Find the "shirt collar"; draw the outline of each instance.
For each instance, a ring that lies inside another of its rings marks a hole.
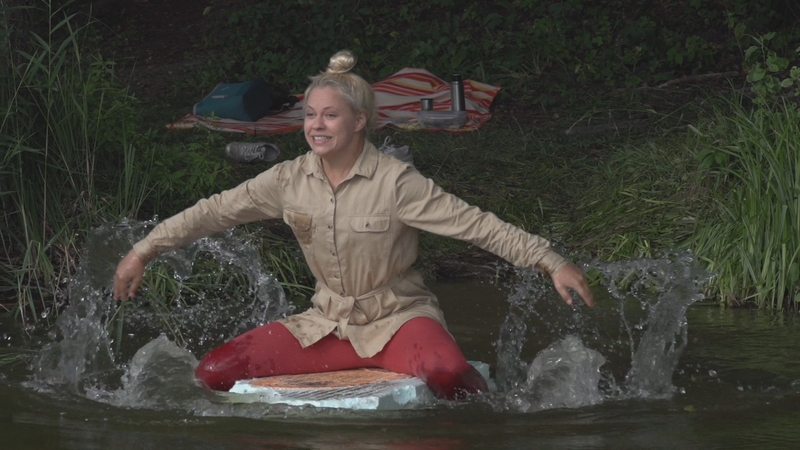
[[[346,179],[349,179],[357,175],[367,178],[372,178],[377,169],[378,157],[378,151],[374,145],[366,139],[363,149]],[[321,158],[317,155],[310,151],[305,161],[303,170],[307,175],[312,176],[321,180],[325,180]]]

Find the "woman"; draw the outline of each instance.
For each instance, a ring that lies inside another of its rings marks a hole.
[[[236,225],[257,220],[281,218],[292,228],[317,283],[312,309],[253,329],[210,351],[195,370],[198,379],[213,389],[228,390],[236,380],[276,375],[331,371],[365,367],[378,367],[420,377],[438,397],[452,399],[488,389],[485,381],[467,361],[449,333],[435,297],[424,285],[420,275],[411,267],[417,257],[418,229],[469,241],[520,266],[539,269],[549,273],[559,294],[571,305],[570,289],[574,289],[590,307],[594,303],[583,273],[552,250],[546,240],[520,230],[445,192],[410,166],[379,152],[365,137],[375,120],[374,95],[368,82],[350,72],[356,60],[348,51],[332,56],[328,70],[313,78],[306,91],[304,133],[312,152],[279,164],[236,187],[206,199],[158,225],[121,260],[115,273],[114,294],[117,300],[134,295],[141,281],[146,264],[160,254]]]

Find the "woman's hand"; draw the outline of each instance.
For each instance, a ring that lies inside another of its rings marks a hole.
[[[593,297],[589,289],[587,281],[583,272],[576,266],[572,264],[568,264],[551,275],[554,285],[556,289],[567,304],[572,305],[572,297],[569,291],[570,288],[577,292],[584,301],[590,307],[594,305]]]
[[[117,267],[114,277],[114,296],[115,300],[120,301],[135,296],[144,275],[145,265],[132,249],[120,262]]]

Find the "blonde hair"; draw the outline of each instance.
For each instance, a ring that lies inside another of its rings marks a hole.
[[[356,64],[356,58],[350,51],[344,50],[336,53],[330,58],[327,70],[315,76],[310,77],[311,83],[305,91],[305,99],[307,99],[311,91],[316,88],[330,87],[336,90],[351,106],[355,113],[364,113],[367,120],[365,131],[368,132],[374,128],[376,123],[375,102],[375,97],[371,87],[363,78],[351,71]]]

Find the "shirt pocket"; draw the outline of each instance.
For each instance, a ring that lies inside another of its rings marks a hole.
[[[390,222],[390,217],[387,215],[372,215],[370,216],[357,216],[351,217],[350,222],[351,230],[357,233],[380,233],[388,231]]]
[[[310,245],[312,241],[312,217],[310,214],[300,213],[288,210],[284,210],[283,216],[284,222],[291,227],[298,241],[302,245]]]
[[[349,223],[350,232],[347,240],[349,249],[360,258],[364,258],[365,266],[371,268],[376,268],[379,260],[386,258],[391,248],[392,240],[389,234],[390,226],[390,218],[388,214],[386,215],[368,215],[350,216]]]

